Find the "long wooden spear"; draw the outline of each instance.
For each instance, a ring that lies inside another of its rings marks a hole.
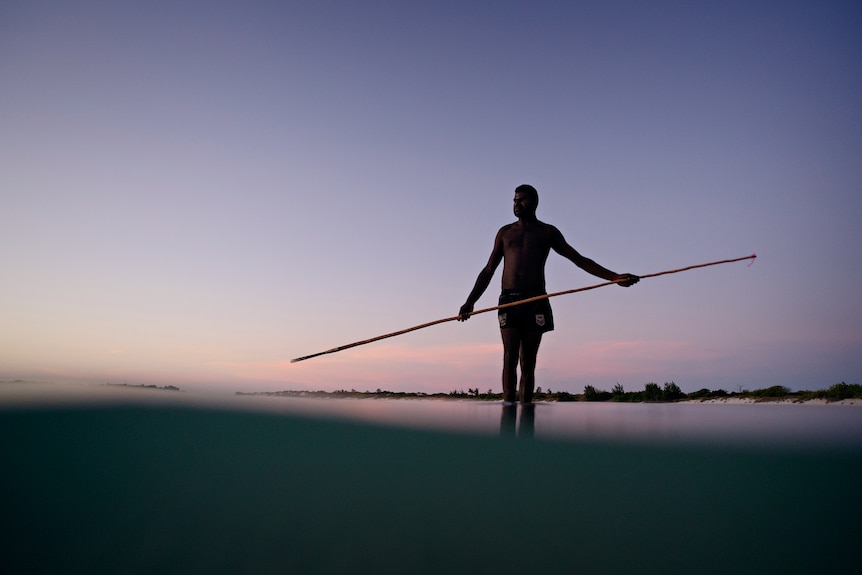
[[[329,354],[404,334],[442,323],[457,320],[461,316],[457,315],[406,328],[398,331],[351,343],[320,352],[290,360],[291,364],[323,355]],[[563,295],[591,290],[615,284],[626,280],[609,281],[589,286],[547,294],[540,295],[508,303],[471,312],[470,316],[540,300]],[[639,276],[642,279],[683,272],[694,269],[747,260],[755,261],[756,253],[748,256],[688,266]]]

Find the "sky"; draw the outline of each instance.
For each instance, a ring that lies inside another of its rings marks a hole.
[[[536,385],[580,394],[585,386],[639,390],[648,382],[674,381],[683,389],[822,389],[839,382],[862,383],[862,225],[862,3],[834,1],[656,2],[445,1],[143,2],[5,0],[0,12],[0,380],[79,381],[167,385],[224,392],[347,389],[434,392],[473,388],[499,390],[503,348],[493,312],[293,364],[291,359],[457,314],[489,255],[496,230],[513,220],[513,188],[528,182],[540,191],[539,218],[558,227],[572,247],[615,272],[643,274],[757,253],[756,263],[740,262],[553,298],[556,330],[543,337]],[[603,282],[552,252],[547,265],[548,291],[562,291]],[[497,305],[500,268],[476,309]]]

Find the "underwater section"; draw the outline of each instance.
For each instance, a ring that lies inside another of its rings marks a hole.
[[[862,453],[857,445],[835,449],[785,446],[629,442],[618,439],[544,438],[410,428],[329,417],[188,405],[103,403],[60,406],[21,405],[0,410],[0,522],[4,552],[0,556],[1,573],[468,573],[630,573],[634,572],[709,573],[849,573],[859,562],[854,558],[862,507],[857,491],[862,474]]]

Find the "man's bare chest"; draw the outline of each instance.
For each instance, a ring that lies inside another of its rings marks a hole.
[[[513,255],[532,254],[538,255],[547,254],[550,248],[550,240],[549,235],[542,229],[525,229],[513,227],[506,231],[502,238],[504,253]]]

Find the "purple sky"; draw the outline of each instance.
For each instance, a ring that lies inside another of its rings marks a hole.
[[[288,359],[456,314],[487,258],[497,229],[510,221],[514,186],[529,182],[540,190],[539,218],[557,226],[576,249],[615,271],[642,274],[758,252],[757,260],[647,280],[627,291],[614,287],[553,299],[557,328],[541,344],[537,385],[580,393],[585,385],[642,389],[644,383],[674,381],[683,389],[788,386],[796,390],[862,382],[862,225],[862,32],[862,6],[857,2],[140,2],[11,2],[0,9],[0,378],[167,384],[230,391],[345,388],[438,391],[472,387],[500,390],[501,345],[493,313],[293,365]],[[548,289],[555,292],[601,282],[552,253],[548,266]],[[499,273],[477,307],[496,304]]]

